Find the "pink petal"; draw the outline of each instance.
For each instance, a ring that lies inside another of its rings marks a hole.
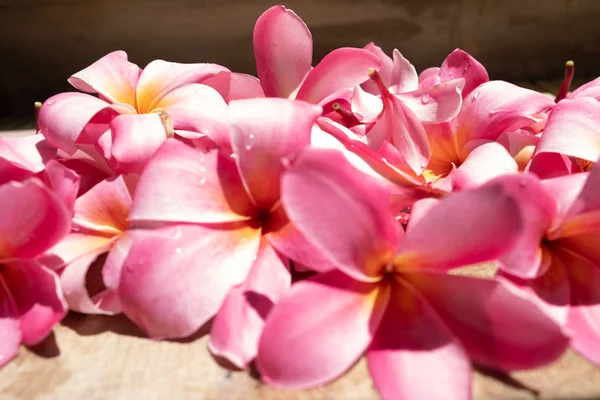
[[[129,217],[129,221],[199,222],[206,223],[225,222],[249,219],[255,212],[255,207],[249,199],[233,160],[215,151],[205,153],[188,146],[175,139],[170,139],[165,142],[148,163],[137,186],[135,199]]]
[[[101,134],[107,130],[111,119],[119,114],[111,109],[108,103],[90,95],[79,93],[62,93],[49,98],[43,105],[38,114],[38,121],[41,132],[50,144],[70,154],[75,153],[77,140],[82,136],[89,138],[99,138]]]
[[[312,244],[300,232],[289,220],[287,215],[283,207],[280,206],[270,213],[269,220],[263,234],[268,241],[278,252],[297,263],[303,264],[310,270],[319,272],[323,272],[334,268],[331,262]]]
[[[360,85],[354,88],[353,93],[351,107],[353,113],[360,119],[363,124],[367,124],[375,121],[383,109],[383,103],[381,97],[377,95],[369,93],[363,90]],[[368,82],[375,85],[372,81]]]
[[[273,307],[284,293],[288,291],[291,284],[291,278],[287,261],[280,256],[276,252],[267,242],[263,240],[257,256],[248,275],[243,283],[232,288],[223,302],[212,324],[209,345],[209,349],[213,355],[224,357],[238,367],[244,369],[257,355],[259,339],[267,316]]]
[[[4,178],[8,172],[8,165],[31,173],[31,176],[44,170],[46,162],[56,157],[56,150],[44,139],[43,135],[30,135],[21,137],[0,137],[0,181],[6,182],[11,179]],[[5,163],[9,164],[5,167]]]
[[[600,157],[600,120],[597,116],[600,112],[600,102],[590,98],[581,98],[574,100],[565,99],[557,104],[549,118],[537,149],[537,153],[548,152],[559,153],[596,162]]]
[[[32,178],[22,183],[12,181],[0,186],[0,207],[4,216],[0,220],[0,259],[7,258],[31,258],[39,255],[50,248],[66,235],[70,228],[70,214],[60,198],[37,179]]]
[[[566,99],[577,99],[586,97],[593,98],[596,100],[600,100],[600,78],[595,79],[581,86],[568,95]]]
[[[452,180],[453,190],[461,190],[469,188],[474,188],[483,184],[492,179],[505,174],[518,172],[518,165],[504,147],[498,143],[494,142],[489,142],[477,147],[471,152],[463,163],[450,175]]]
[[[390,57],[378,46],[371,42],[363,48],[367,50],[378,56],[382,63],[379,72],[385,85],[390,87],[391,83],[392,73],[394,69],[394,60]],[[376,85],[370,80],[361,84],[362,89],[369,93],[374,94],[378,94],[379,92]]]
[[[184,130],[201,134],[206,135],[213,141],[221,146],[229,147],[229,130],[227,125],[228,109],[226,102],[216,90],[209,86],[202,84],[190,84],[178,88],[172,91],[157,104],[157,107],[163,109],[172,121],[174,129],[179,130]]]
[[[440,67],[431,67],[424,70],[420,73],[418,78],[419,80],[419,84],[420,84],[425,81],[436,76],[439,78]]]
[[[215,315],[230,289],[244,280],[257,254],[260,238],[260,231],[240,223],[210,228],[197,225],[172,225],[150,230],[137,231],[128,257],[122,267],[118,293],[124,313],[146,331],[150,337],[156,339],[186,337],[192,334]]]
[[[79,90],[90,93],[98,93],[112,103],[123,103],[135,106],[136,102],[136,88],[139,77],[142,71],[137,65],[128,61],[127,54],[123,51],[115,51],[108,54],[81,71],[73,75],[68,79],[69,83]]]
[[[363,353],[371,341],[385,311],[390,292],[389,286],[356,281],[338,271],[331,271],[295,284],[270,313],[265,325],[259,344],[257,366],[264,380],[275,387],[308,388],[329,382],[343,374]]]
[[[600,193],[598,190],[600,183],[600,164],[596,164],[592,169],[582,189],[565,217],[565,220],[560,228],[560,236],[563,237],[585,234],[600,231]]]
[[[498,137],[497,142],[503,145],[518,164],[519,170],[526,170],[527,166],[529,165],[536,147],[539,142],[539,136],[533,134],[525,130],[518,130],[513,132],[505,132]]]
[[[9,262],[2,265],[2,270],[0,274],[11,294],[19,320],[22,335],[21,342],[27,345],[31,345],[41,342],[51,331],[53,326],[67,314],[67,306],[62,294],[58,278],[54,272],[30,261],[20,261],[18,262]]]
[[[266,97],[289,97],[300,85],[311,68],[312,58],[312,37],[307,25],[291,10],[287,9],[283,6],[273,6],[264,12],[257,20],[253,34],[253,43],[258,75]]]
[[[251,99],[235,101],[230,103],[230,116],[231,140],[238,168],[251,197],[256,205],[261,209],[268,210],[279,200],[280,192],[278,183],[283,169],[282,159],[291,156],[310,143],[311,128],[323,111],[320,107],[307,103],[282,99],[267,98],[265,99]]]
[[[444,199],[429,209],[428,213],[411,226],[413,221],[409,222],[409,229],[401,245],[400,253],[395,262],[397,269],[404,270],[426,269],[447,270],[457,267],[493,260],[508,251],[518,238],[523,228],[522,218],[519,213],[518,203],[512,187],[522,181],[527,182],[521,191],[526,192],[529,181],[519,176],[508,175],[490,182],[476,189],[456,193]]]
[[[427,300],[434,308],[454,334],[463,344],[474,362],[483,366],[503,371],[535,368],[556,360],[564,351],[569,344],[569,340],[558,324],[545,313],[543,309],[533,302],[521,291],[500,281],[428,272],[402,274]]]
[[[156,109],[163,98],[174,90],[182,86],[193,83],[202,83],[212,77],[220,73],[230,73],[225,67],[215,64],[204,63],[190,64],[177,63],[160,60],[155,60],[148,64],[144,69],[139,78],[136,95],[138,113],[142,114],[149,113]]]
[[[383,399],[434,399],[444,400],[449,398],[466,399],[471,398],[471,366],[467,355],[463,347],[454,337],[444,322],[426,302],[408,285],[394,282],[392,295],[384,317],[367,352],[368,367],[378,392]]]
[[[402,103],[410,109],[421,122],[434,124],[446,122],[455,117],[461,109],[462,101],[461,91],[464,85],[464,80],[460,79],[455,79],[429,88],[421,89],[406,93],[398,93],[394,96],[399,99]]]
[[[531,126],[545,117],[544,113],[554,107],[554,102],[543,94],[502,81],[491,81],[482,84],[465,98],[461,110],[453,122],[454,129],[458,136],[458,142],[461,146],[474,139],[486,139],[494,141],[503,132]]]
[[[158,114],[152,113],[153,114],[129,115],[121,115],[112,120],[110,124],[112,143],[110,151],[111,155],[110,163],[113,164],[113,169],[118,173],[140,173],[150,158],[167,138],[165,129]]]
[[[394,67],[388,85],[392,93],[397,94],[417,90],[418,86],[418,76],[415,68],[397,49],[393,49],[393,59]]]
[[[90,233],[91,232],[100,236],[111,237],[120,234],[127,229],[127,220],[131,203],[131,196],[122,176],[105,180],[96,185],[89,191],[77,199],[75,206],[75,214],[73,220],[73,226],[81,231]]]
[[[119,285],[122,268],[129,254],[132,245],[138,231],[134,229],[126,231],[114,242],[110,251],[106,258],[102,271],[102,275],[103,281],[108,290],[115,293]]]
[[[47,183],[52,189],[62,200],[67,210],[71,213],[74,211],[74,207],[79,191],[80,176],[70,169],[65,166],[61,163],[55,160],[50,160],[47,164],[45,170]]]
[[[8,286],[0,273],[0,368],[17,356],[21,340],[21,334],[20,323],[18,318],[17,311]]]
[[[328,150],[308,149],[302,152],[282,178],[282,203],[291,221],[306,238],[340,269],[359,280],[371,280],[378,279],[386,262],[395,252],[401,236],[401,231],[390,210],[386,191],[374,180],[357,172],[339,152]]]
[[[489,81],[489,77],[485,67],[469,54],[460,49],[456,49],[446,57],[439,71],[442,82],[449,81],[454,79],[463,78],[466,80],[462,94],[463,99],[477,87],[482,84]]]
[[[557,208],[556,215],[549,231],[554,235],[558,232],[566,218],[574,207],[579,197],[589,178],[590,174],[586,172],[542,180],[542,184],[548,193],[552,196]]]
[[[377,70],[380,68],[381,64],[379,57],[367,50],[352,48],[339,48],[326,55],[322,60],[307,76],[299,90],[296,99],[318,104],[330,96],[344,89],[352,88],[368,80],[367,70],[371,68]]]
[[[571,158],[563,154],[557,153],[548,153],[544,152],[535,155],[532,159],[527,170],[526,171],[537,175],[541,179],[549,179],[566,175],[576,172],[576,165]]]
[[[219,92],[227,103],[233,100],[252,98],[261,98],[265,96],[259,79],[251,75],[240,73],[231,73],[229,76],[229,81],[227,82],[225,90],[219,90]],[[209,83],[213,80],[204,81],[206,85],[214,86]]]

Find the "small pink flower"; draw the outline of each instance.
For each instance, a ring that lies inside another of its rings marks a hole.
[[[257,365],[265,381],[277,387],[306,388],[324,384],[340,376],[365,352],[374,384],[384,399],[461,399],[470,397],[471,360],[481,365],[505,371],[541,366],[557,358],[569,342],[558,325],[517,290],[502,282],[445,274],[452,268],[494,259],[507,251],[523,229],[515,191],[530,191],[537,181],[526,177],[506,176],[473,190],[456,193],[441,201],[430,199],[419,201],[405,233],[388,209],[386,192],[372,180],[360,175],[336,151],[308,149],[302,152],[282,178],[282,201],[295,225],[337,268],[296,284],[282,298],[268,316],[259,345]]]

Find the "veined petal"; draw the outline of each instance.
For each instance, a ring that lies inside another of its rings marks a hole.
[[[261,232],[242,223],[207,228],[199,225],[172,225],[154,229],[132,232],[133,238],[129,254],[122,267],[117,293],[124,313],[146,331],[152,339],[188,337],[215,315],[230,289],[245,279],[257,255]]]
[[[141,176],[129,217],[129,221],[149,221],[215,223],[249,219],[255,212],[255,207],[249,198],[243,185],[234,161],[216,150],[206,153],[191,147],[175,139],[168,139],[151,158]]]
[[[384,314],[390,295],[389,285],[356,281],[339,271],[330,271],[297,283],[291,289],[280,301],[271,312],[266,322],[259,344],[257,366],[264,380],[274,387],[307,388],[330,382],[344,373],[363,353],[370,343]]]
[[[0,259],[13,258],[31,258],[39,255],[53,246],[67,234],[70,228],[70,214],[60,198],[35,177],[21,183],[12,181],[0,186],[0,210],[2,210],[2,218],[0,218]]]
[[[465,78],[465,84],[462,93],[463,99],[477,87],[482,84],[489,81],[489,77],[485,67],[469,54],[460,49],[456,49],[446,57],[439,71],[439,75],[442,81],[443,82],[461,78]]]
[[[190,132],[196,132],[207,136],[220,146],[229,147],[229,129],[227,125],[228,109],[226,102],[216,90],[209,86],[202,84],[190,84],[174,89],[157,104],[158,108],[163,109],[172,121],[175,130],[184,130]]]
[[[50,98],[44,103],[38,114],[38,121],[40,130],[49,143],[61,150],[73,155],[77,148],[76,144],[81,136],[85,136],[91,142],[93,138],[98,139],[102,133],[106,131],[110,122],[118,113],[112,109],[108,103],[93,96],[81,93],[61,93]]]
[[[371,68],[377,70],[380,68],[381,64],[380,58],[368,50],[353,48],[339,48],[326,55],[316,67],[308,73],[297,94],[296,99],[318,104],[330,96],[344,89],[352,88],[368,80],[367,70]]]
[[[375,280],[379,278],[385,266],[396,250],[401,237],[401,228],[393,218],[388,201],[388,193],[374,180],[357,172],[338,151],[308,148],[300,154],[282,178],[282,203],[291,221],[305,237],[340,269],[359,280]]]
[[[393,49],[393,60],[394,66],[391,74],[389,84],[390,90],[393,94],[414,91],[418,89],[418,76],[415,68],[397,49]]]
[[[542,308],[530,300],[522,291],[500,281],[430,272],[416,273],[402,274],[429,302],[458,339],[460,339],[473,361],[477,364],[502,371],[509,371],[539,367],[557,359],[564,351],[569,343],[569,339],[558,324],[544,312]]]
[[[389,305],[367,353],[368,367],[378,392],[383,399],[419,399],[444,400],[449,398],[466,399],[471,398],[471,367],[468,356],[463,347],[456,339],[443,321],[430,306],[415,290],[405,283],[394,282]]]
[[[190,64],[178,63],[161,60],[155,60],[147,65],[140,76],[137,87],[137,109],[139,114],[148,113],[155,109],[164,97],[177,88],[192,83],[202,83],[206,80],[222,72],[229,72],[228,68],[215,64],[204,63]]]
[[[283,167],[282,159],[292,156],[304,147],[310,144],[311,131],[312,127],[322,112],[322,108],[308,103],[283,99],[267,98],[263,99],[250,99],[231,102],[229,118],[231,131],[231,141],[239,171],[251,197],[259,209],[269,210],[279,200],[280,194],[279,182]]]
[[[21,342],[27,345],[37,344],[51,332],[53,326],[67,314],[67,306],[62,294],[58,278],[54,272],[32,261],[15,261],[3,264],[0,275],[9,290],[18,317],[22,335]]]
[[[311,33],[306,25],[293,11],[281,6],[273,6],[267,10],[257,19],[253,34],[253,43],[258,75],[266,97],[282,97],[286,98],[296,91],[311,68],[313,46]]]
[[[73,220],[73,226],[78,229],[84,232],[109,237],[121,234],[127,227],[127,219],[131,205],[131,196],[122,176],[104,180],[76,200],[75,207],[75,214]]]
[[[136,64],[129,62],[126,52],[122,51],[115,51],[108,54],[92,64],[88,67],[76,73],[69,78],[68,82],[77,89],[89,93],[98,93],[112,103],[123,103],[135,106],[136,102],[136,88],[139,77],[142,71]]]
[[[595,162],[600,158],[600,117],[600,102],[590,98],[580,98],[573,100],[565,99],[558,103],[550,116],[542,134],[536,153],[551,152],[559,153]]]
[[[446,122],[455,117],[461,109],[462,101],[461,93],[465,83],[464,79],[455,79],[429,88],[420,89],[405,93],[401,92],[393,95],[397,98],[410,109],[421,122],[426,123],[434,124]]]
[[[244,369],[257,355],[259,339],[267,316],[283,294],[288,291],[291,284],[291,277],[289,269],[289,262],[278,254],[267,241],[263,239],[256,258],[244,282],[230,290],[222,304],[212,324],[210,336],[209,349],[213,355],[224,357],[238,367]]]
[[[15,304],[12,298],[9,288],[3,277],[0,273],[0,368],[17,356],[21,340],[21,329]]]
[[[429,209],[428,213],[411,225],[401,245],[399,253],[394,262],[398,270],[430,269],[447,270],[458,267],[492,260],[508,251],[518,238],[522,230],[523,221],[519,211],[517,199],[512,194],[512,184],[522,177],[508,175],[490,182],[478,188],[456,193],[440,201]],[[526,190],[526,184],[522,191]],[[486,221],[485,225],[480,223]]]
[[[110,153],[111,157],[109,163],[113,164],[113,169],[118,173],[140,173],[150,158],[167,138],[167,136],[159,115],[152,112],[152,114],[146,114],[121,115],[112,120],[110,124],[111,134],[111,144]]]

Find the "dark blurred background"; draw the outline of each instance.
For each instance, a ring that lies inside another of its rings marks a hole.
[[[213,62],[222,64],[235,71],[255,73],[252,45],[252,32],[255,20],[267,8],[280,2],[261,0],[0,0],[0,116],[30,115],[33,101],[42,101],[59,91],[71,90],[65,79],[110,51],[121,49],[128,52],[130,60],[143,67],[153,59],[186,62]],[[577,77],[593,78],[600,74],[600,0],[288,0],[284,4],[295,11],[311,29],[314,41],[314,63],[334,48],[344,46],[363,46],[372,40],[390,53],[395,46],[421,70],[430,66],[438,66],[449,52],[458,47],[470,52],[486,66],[492,78],[523,82],[561,78],[565,60],[574,59]]]

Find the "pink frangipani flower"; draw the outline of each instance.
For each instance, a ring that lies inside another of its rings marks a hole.
[[[98,97],[82,93],[64,93],[51,97],[43,105],[38,115],[40,130],[52,145],[70,154],[83,145],[93,145],[117,172],[140,172],[148,158],[168,137],[176,136],[192,139],[207,136],[219,145],[227,145],[227,128],[226,124],[227,106],[220,94],[213,88],[202,83],[219,74],[231,74],[226,68],[213,64],[182,64],[156,60],[147,65],[143,71],[136,65],[127,60],[127,54],[122,51],[115,51],[105,56],[85,69],[73,75],[68,81],[78,90],[98,95]]]
[[[114,283],[124,312],[137,323],[153,338],[169,338],[190,336],[219,311],[213,325],[210,348],[214,354],[225,357],[242,368],[254,358],[264,318],[269,309],[289,287],[291,280],[288,268],[288,258],[316,268],[324,261],[317,252],[290,223],[280,201],[279,179],[284,168],[283,160],[309,144],[312,126],[321,114],[321,107],[304,102],[268,98],[231,101],[230,106],[230,131],[234,158],[215,150],[205,153],[170,138],[150,160],[140,179],[133,201],[129,221],[134,228],[131,249],[121,271],[119,281]],[[239,332],[243,332],[243,341],[239,337]]]
[[[17,355],[20,344],[33,345],[41,341],[51,332],[53,325],[62,319],[68,310],[56,274],[38,263],[35,258],[59,241],[68,231],[70,224],[69,213],[62,200],[37,178],[31,178],[22,182],[12,181],[0,185],[0,207],[1,211],[0,226],[0,367]]]
[[[501,270],[505,276],[520,287],[536,294],[544,303],[549,312],[560,322],[566,324],[572,338],[572,347],[594,363],[600,364],[600,279],[600,258],[597,253],[600,242],[600,166],[595,165],[590,172],[563,176],[542,181],[545,191],[532,198],[524,198],[520,203],[526,216],[527,229],[512,251],[502,257]]]
[[[539,366],[558,358],[569,342],[559,326],[521,292],[502,282],[445,274],[451,268],[492,260],[507,251],[524,228],[514,192],[527,191],[538,182],[525,176],[505,176],[473,190],[456,193],[443,200],[426,199],[418,202],[406,235],[386,205],[386,193],[372,180],[360,175],[334,150],[305,149],[293,162],[282,178],[282,201],[295,225],[337,268],[293,285],[269,314],[260,340],[257,365],[265,381],[276,387],[308,388],[326,383],[340,376],[365,352],[374,384],[384,399],[470,399],[471,360],[478,364],[505,371]]]

